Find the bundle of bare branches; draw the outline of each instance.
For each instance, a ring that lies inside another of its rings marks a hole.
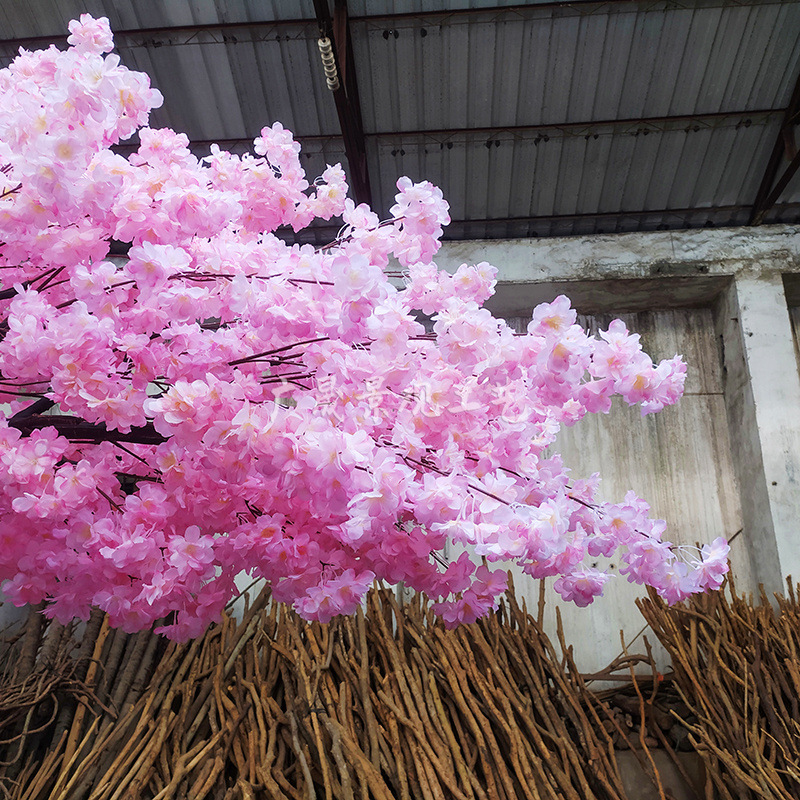
[[[446,632],[419,597],[401,607],[390,590],[372,590],[365,613],[323,625],[306,623],[262,592],[246,609],[240,622],[229,615],[194,642],[170,645],[148,631],[130,636],[110,629],[101,614],[92,618],[81,636],[33,614],[23,634],[9,648],[0,687],[0,709],[6,712],[0,727],[0,795],[17,800],[118,800],[122,798],[248,799],[253,798],[422,800],[613,799],[626,797],[613,749],[620,731],[608,731],[608,708],[589,694],[562,639],[560,656],[544,634],[538,620],[518,607],[511,592],[498,613],[479,623]]]
[[[800,800],[800,606],[790,579],[788,597],[776,596],[774,604],[762,591],[759,603],[737,594],[733,583],[726,590],[696,597],[690,603],[669,607],[654,595],[638,604],[644,616],[672,657],[673,682],[688,710],[683,721],[691,743],[705,763],[709,797],[714,787],[722,800]]]

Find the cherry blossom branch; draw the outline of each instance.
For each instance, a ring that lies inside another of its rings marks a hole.
[[[27,419],[33,416],[40,415],[51,408],[55,405],[54,401],[43,397],[33,403],[15,414],[9,419],[9,425],[14,426],[16,422]]]
[[[112,442],[116,447],[154,471],[159,475],[161,475],[161,471],[151,465],[148,461],[124,446],[118,441]]]
[[[106,499],[112,508],[119,512],[122,511],[121,507],[104,491],[100,488],[96,486],[96,491],[104,498]]]
[[[191,272],[180,272],[169,276],[169,280],[192,280],[196,282],[210,282],[218,279],[227,280],[232,280],[238,275],[233,273]],[[334,286],[333,281],[289,277],[281,273],[276,273],[268,275],[261,275],[256,273],[242,275],[247,279],[254,279],[267,280],[275,278],[283,278],[288,282],[294,284],[313,284],[329,286]]]
[[[131,428],[127,433],[116,430],[110,430],[102,423],[90,423],[79,417],[60,415],[47,416],[39,414],[32,414],[23,418],[12,417],[8,422],[9,426],[18,429],[25,436],[29,436],[33,431],[50,427],[55,428],[59,433],[72,441],[88,441],[98,443],[105,441],[153,445],[164,443],[167,439],[157,432],[151,424]]]
[[[587,555],[628,538],[627,573],[674,599],[721,582],[727,550],[721,538],[691,557],[684,581],[643,500],[608,506],[625,531],[565,499],[592,507],[596,484],[570,484],[564,466],[539,466],[540,441],[519,439],[513,404],[543,403],[555,428],[579,411],[602,411],[612,393],[650,413],[679,399],[686,369],[678,357],[656,367],[618,319],[596,338],[571,335],[576,315],[564,296],[535,309],[529,327],[534,341],[506,349],[500,324],[485,307],[497,275],[487,263],[445,274],[431,261],[450,214],[439,189],[401,177],[389,221],[348,203],[342,167],[330,167],[300,204],[297,193],[308,189],[292,135],[277,122],[254,142],[259,159],[231,161],[220,151],[199,162],[171,157],[186,148],[185,136],[144,126],[162,96],[120,65],[86,70],[114,47],[107,21],[84,16],[70,25],[72,49],[32,53],[18,80],[0,81],[0,107],[31,110],[0,117],[0,138],[15,142],[14,166],[30,163],[49,177],[31,188],[31,200],[50,213],[0,219],[5,287],[0,296],[9,318],[0,322],[0,398],[17,399],[3,461],[13,476],[0,520],[0,567],[11,575],[15,602],[47,596],[64,619],[99,601],[115,625],[142,627],[169,615],[171,636],[195,637],[235,591],[231,576],[246,568],[282,588],[302,617],[326,621],[334,613],[352,613],[373,578],[398,580],[444,599],[434,609],[450,625],[487,613],[506,583],[498,573],[466,562],[440,574],[442,538],[417,531],[412,520],[436,516],[425,497],[439,495],[474,529],[489,552],[550,573],[558,565],[557,592],[583,606],[601,591],[606,574],[580,565]],[[277,241],[281,229],[335,216],[346,219],[330,246],[290,251]],[[96,183],[103,170],[78,169],[139,128],[138,156],[127,163],[124,182]],[[115,529],[142,521],[141,530],[109,557],[103,536],[85,537],[85,519],[74,511],[88,499],[97,522]],[[553,534],[537,549],[521,547],[539,523],[524,509],[554,503]],[[434,334],[418,335],[421,310],[446,310]],[[129,248],[127,267],[104,261],[110,240]],[[60,534],[65,522],[87,556],[71,575],[76,553]],[[454,449],[453,457],[484,454],[474,470],[468,460],[453,472],[444,458]],[[427,414],[426,384],[452,415]],[[567,408],[560,392],[523,393],[556,381],[579,408]],[[91,125],[82,124],[83,109],[100,104],[108,113]],[[152,196],[153,178],[174,171],[169,190]],[[15,173],[2,165],[1,196],[11,193]],[[129,214],[131,195],[148,199],[145,213]],[[76,158],[54,160],[52,143],[60,141]],[[66,110],[58,100],[65,88],[81,100]],[[107,102],[121,90],[131,94],[123,109]],[[409,273],[403,277],[388,266],[390,255]],[[403,538],[389,528],[396,521],[409,525]],[[635,525],[654,534],[651,542],[633,534]],[[180,440],[173,453],[153,445]],[[563,526],[585,523],[585,536]],[[121,501],[124,495],[139,495],[139,505]],[[20,91],[40,101],[18,103]],[[354,543],[335,535],[339,523]],[[591,385],[581,382],[591,360]],[[59,536],[45,535],[57,518]],[[121,286],[127,301],[112,303]],[[292,402],[311,390],[309,402]],[[339,399],[330,389],[344,383]]]
[[[296,372],[292,373],[288,373],[265,377],[261,382],[262,384],[286,382],[291,382],[313,378],[316,373],[300,372]]]
[[[585,507],[594,511],[598,511],[597,506],[593,504],[587,502],[576,496],[572,494],[565,495],[570,499],[584,506]]]
[[[228,362],[228,366],[237,366],[246,363],[261,360],[268,356],[289,350],[299,346],[324,341],[328,341],[329,337],[325,336],[297,342],[277,348],[248,356]]]
[[[43,277],[47,276],[43,283],[36,289],[41,292],[47,288],[49,288],[53,285],[58,285],[62,283],[68,283],[70,279],[63,280],[56,284],[51,283],[65,268],[63,266],[47,271],[51,274],[44,273],[46,274],[30,281],[31,284]]]
[[[2,388],[0,391],[0,395],[7,395],[15,397],[28,398],[36,397],[41,398],[45,396],[42,392],[26,391],[24,390],[14,391],[10,389]]]
[[[3,191],[0,195],[0,200],[8,196],[18,192],[22,187],[22,183],[19,183],[17,186]]]
[[[384,227],[390,226],[397,222],[401,222],[405,220],[405,216],[401,215],[380,221],[377,226],[370,228],[361,228],[357,229],[350,225],[344,225],[334,240],[315,249],[315,254],[326,250],[331,249],[353,240],[354,236],[356,230],[364,230],[368,233],[374,232]]]
[[[64,267],[47,269],[45,272],[19,284],[24,288],[28,288],[38,281],[44,279],[44,283],[36,291],[42,291],[52,279],[64,269]],[[19,293],[15,285],[10,288],[0,291],[0,300],[11,299]]]
[[[403,456],[404,461],[418,465],[431,471],[443,476],[447,476],[449,474],[433,465],[420,460],[415,459],[409,456]],[[504,505],[511,505],[511,502],[505,500],[483,488],[468,482],[468,488],[483,494],[488,497]]]

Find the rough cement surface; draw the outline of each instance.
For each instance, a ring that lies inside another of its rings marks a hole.
[[[776,225],[768,226],[599,235],[583,237],[445,242],[436,257],[437,265],[452,271],[462,263],[486,261],[498,267],[501,282],[592,280],[619,278],[682,277],[698,275],[731,275],[745,268],[757,275],[764,264],[770,270],[779,261],[783,272],[800,271],[800,226]]]

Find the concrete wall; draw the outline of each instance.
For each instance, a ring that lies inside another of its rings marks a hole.
[[[713,315],[709,308],[691,308],[617,314],[633,332],[641,333],[644,349],[657,360],[681,352],[689,365],[684,397],[679,404],[643,418],[638,408],[628,406],[617,397],[610,415],[589,415],[574,427],[563,429],[554,448],[571,468],[576,478],[601,473],[601,495],[608,501],[621,500],[630,488],[649,502],[656,517],[668,520],[667,539],[683,546],[710,541],[720,535],[730,540],[743,527],[737,481],[732,459]],[[600,669],[621,653],[620,629],[628,642],[644,627],[634,600],[645,593],[618,573],[613,559],[610,566],[614,579],[607,584],[603,596],[585,610],[562,602],[547,580],[548,623],[553,629],[556,604],[560,604],[567,640],[575,643],[579,663],[588,673]],[[731,560],[739,586],[753,588],[748,550],[741,535],[732,542]],[[518,573],[515,578],[516,589],[530,604],[536,602],[539,584]],[[614,314],[581,316],[578,321],[591,331],[607,327]]]
[[[464,262],[488,261],[499,268],[499,289],[490,302],[494,312],[520,326],[536,304],[567,293],[589,328],[605,325],[612,316],[621,316],[630,329],[641,333],[646,350],[657,359],[683,352],[689,365],[685,396],[679,405],[647,419],[620,404],[607,416],[595,416],[563,432],[556,447],[578,476],[600,470],[604,496],[616,500],[632,487],[668,522],[672,540],[689,545],[723,535],[733,539],[731,561],[738,588],[752,592],[761,582],[769,592],[783,590],[785,575],[800,576],[800,385],[790,311],[800,327],[800,228],[795,225],[532,240],[446,242],[436,261],[451,271]],[[580,666],[589,673],[603,667],[621,652],[619,631],[631,642],[644,626],[633,600],[640,594],[622,578],[608,584],[605,596],[588,609],[561,608],[567,641],[574,644]],[[538,597],[538,584],[518,575],[517,588],[532,608]],[[557,596],[548,588],[548,625],[553,629]]]

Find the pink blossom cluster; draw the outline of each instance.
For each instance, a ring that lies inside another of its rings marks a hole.
[[[306,618],[323,620],[353,612],[376,577],[427,592],[447,624],[472,621],[494,608],[507,583],[499,562],[516,561],[533,577],[554,576],[561,596],[584,606],[601,593],[608,576],[586,562],[619,551],[629,580],[653,585],[671,601],[719,584],[727,568],[727,545],[720,539],[696,552],[670,546],[645,502],[629,494],[620,505],[600,502],[597,478],[575,481],[551,447],[561,426],[574,424],[588,412],[608,412],[615,394],[648,414],[678,400],[687,368],[679,357],[655,365],[619,320],[596,338],[586,335],[565,297],[536,308],[525,335],[518,335],[482,306],[494,289],[496,270],[485,262],[446,274],[432,262],[449,209],[436,187],[402,178],[388,221],[349,200],[343,170],[335,165],[310,184],[300,166],[298,145],[279,123],[261,130],[253,155],[236,156],[217,149],[198,160],[184,135],[146,127],[149,110],[162,101],[145,76],[125,69],[114,54],[107,20],[84,17],[70,24],[70,49],[25,52],[0,74],[0,275],[0,399],[11,406],[0,426],[0,576],[3,592],[16,603],[48,601],[48,612],[63,620],[86,616],[93,605],[109,613],[112,623],[132,632],[162,619],[165,633],[182,639],[200,633],[235,593],[234,576],[243,571],[271,582],[275,598],[289,602]],[[345,221],[340,237],[324,248],[286,244],[275,232],[336,215]],[[140,145],[127,159],[109,149],[137,130]],[[404,267],[404,285],[393,283],[384,269],[394,257]],[[130,244],[127,258],[108,258],[110,239]],[[420,315],[433,317],[433,333],[427,333]]]

